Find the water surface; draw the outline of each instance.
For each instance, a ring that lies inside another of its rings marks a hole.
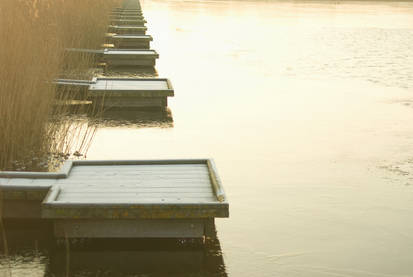
[[[155,37],[151,47],[161,54],[156,66],[159,77],[170,77],[175,89],[175,98],[169,101],[171,119],[149,120],[150,124],[118,123],[112,118],[100,127],[88,154],[87,159],[144,159],[167,158],[214,158],[230,202],[230,219],[217,219],[217,230],[220,243],[217,255],[223,254],[223,259],[198,270],[199,275],[264,276],[413,276],[413,163],[413,95],[413,2],[388,1],[201,1],[143,0],[142,5],[148,24],[148,33]],[[17,277],[37,269],[40,277],[46,270],[38,267],[55,256],[46,253],[44,258],[17,262],[14,268]],[[108,263],[103,258],[100,264],[103,269]],[[187,275],[192,276],[194,271],[188,269]],[[169,259],[158,257],[163,263]]]

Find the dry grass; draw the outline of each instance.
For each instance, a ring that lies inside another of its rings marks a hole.
[[[61,75],[89,79],[90,75],[86,74],[85,70],[91,67],[94,61],[88,56],[71,59],[69,65],[66,58],[64,48],[99,48],[104,39],[104,35],[108,22],[108,13],[118,1],[73,0],[0,0],[0,34],[2,41],[0,48],[0,170],[40,170],[48,169],[50,160],[53,155],[64,155],[73,150],[72,145],[81,140],[79,151],[88,145],[86,141],[94,131],[75,130],[85,124],[73,123],[65,117],[68,112],[66,108],[53,109],[54,104],[58,101],[66,99],[56,99],[55,86],[51,81]]]

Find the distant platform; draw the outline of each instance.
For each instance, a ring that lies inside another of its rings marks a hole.
[[[108,43],[112,43],[113,44],[115,48],[122,49],[149,49],[150,47],[150,41],[154,40],[153,39],[152,36],[148,35],[123,34],[122,34],[107,34],[106,38]]]
[[[125,25],[112,25],[108,26],[108,31],[109,33],[122,34],[128,34],[141,35],[145,35],[147,30],[147,27],[143,26]]]
[[[129,19],[131,20],[123,19],[112,19],[111,22],[112,25],[132,25],[143,26],[148,22],[144,19]]]
[[[110,14],[110,16],[130,16],[141,15],[141,16],[143,15],[142,11],[130,11],[124,10],[126,11],[112,11]]]
[[[154,50],[144,50],[132,49],[128,50],[114,49],[105,49],[103,56],[105,62],[110,66],[155,66],[156,61],[159,57],[159,54]]]
[[[111,15],[111,20],[145,20],[145,19],[143,15],[129,15],[123,14],[120,14],[116,15]]]
[[[119,108],[149,108],[147,107],[162,109],[166,109],[167,105],[167,97],[174,96],[174,91],[172,85],[168,79],[162,78],[95,78],[91,81],[77,80],[59,79],[55,81],[58,86],[58,89],[66,89],[66,87],[74,87],[79,86],[87,89],[87,98],[92,101],[102,103],[103,107],[108,108],[114,107]]]
[[[159,57],[159,54],[155,50],[135,49],[126,49],[106,48],[102,50],[84,49],[70,48],[65,51],[72,53],[79,53],[93,55],[98,62],[105,62],[107,66],[144,66],[146,67],[151,66],[155,66],[156,61]]]

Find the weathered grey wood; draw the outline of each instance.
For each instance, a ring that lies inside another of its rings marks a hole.
[[[3,199],[1,204],[2,206],[2,212],[1,217],[7,219],[37,219],[41,218],[41,200],[5,200]]]
[[[216,168],[214,163],[213,160],[209,160],[208,159],[207,164],[209,171],[210,179],[216,195],[219,201],[223,202],[226,201],[225,197],[225,193],[220,179],[218,176]]]
[[[115,49],[106,49],[104,52],[104,59],[109,66],[123,66],[127,65],[132,66],[154,66],[156,61],[159,56],[157,52],[153,50],[137,50],[133,49],[129,50],[123,49],[125,50]]]
[[[149,49],[150,41],[154,40],[153,39],[150,35],[144,35],[124,34],[108,34],[107,37],[107,41],[115,46],[115,48],[124,49],[124,48],[143,49]]]
[[[43,200],[52,184],[45,186],[42,185],[38,187],[35,183],[31,183],[31,185],[21,186],[18,185],[18,182],[13,182],[12,181],[13,185],[5,187],[0,184],[0,194],[1,196],[0,201],[3,200],[35,200],[39,201]]]
[[[76,86],[80,86],[89,87],[93,82],[94,81],[85,80],[81,80],[63,79],[56,79],[54,82],[55,84],[60,85],[71,86],[69,85]]]
[[[54,225],[54,233],[56,237],[79,238],[87,237],[88,238],[202,238],[204,235],[204,220],[157,220],[153,219],[145,220],[81,220],[72,219],[74,220],[55,220]]]
[[[111,19],[114,20],[139,20],[144,21],[145,19],[143,15],[111,15]]]
[[[102,61],[107,63],[110,66],[150,66],[154,66],[155,62],[159,55],[156,51],[152,50],[128,49],[105,49],[101,50],[68,48],[66,51],[72,53],[84,53],[94,55]],[[91,83],[90,81],[74,80],[58,80],[60,85],[73,85],[86,86]]]
[[[141,35],[145,35],[147,30],[147,27],[143,26],[125,25],[109,25],[108,30],[109,33],[124,34],[130,34]]]
[[[8,171],[0,171],[0,188],[9,186],[7,185],[13,186],[13,183],[18,182],[24,182],[28,183],[30,182],[34,182],[34,179],[57,179],[66,178],[72,169],[73,163],[72,161],[66,161],[63,165],[58,172],[30,172]],[[2,182],[5,182],[5,179],[9,179],[7,183],[3,187]],[[17,180],[20,178],[27,179],[25,180]],[[22,185],[17,185],[20,186]]]
[[[111,22],[112,25],[132,25],[143,26],[148,22],[144,19],[129,19],[131,20],[123,19],[112,19]]]
[[[115,12],[141,12],[143,11],[139,8],[116,8],[112,11]]]
[[[155,58],[151,59],[135,59],[137,60],[131,59],[118,59],[113,57],[105,59],[108,66],[149,66],[154,67],[156,63],[156,59]]]
[[[206,237],[212,239],[216,238],[216,234],[215,219],[213,218],[206,218],[208,219],[204,219],[204,233]]]
[[[174,95],[173,87],[168,79],[158,78],[95,78],[91,81],[65,80],[59,79],[54,81],[61,86],[74,86],[87,87],[87,97],[94,102],[103,102],[104,107],[120,107],[143,108],[155,108],[165,110],[167,106],[167,98]]]
[[[109,14],[112,16],[123,16],[121,15],[131,16],[138,15],[143,16],[143,15],[142,11],[113,11]]]
[[[51,219],[120,220],[153,219],[186,219],[201,220],[205,226],[213,217],[228,217],[228,205],[216,172],[211,173],[214,164],[208,160],[147,160],[139,161],[119,160],[117,161],[72,161],[65,163],[59,173],[48,173],[36,174],[32,172],[24,173],[6,173],[7,178],[0,178],[0,187],[3,199],[7,205],[5,210],[8,217],[23,218],[40,216],[38,210],[32,208],[31,213],[24,214],[26,210],[40,201],[48,189],[48,193],[42,204],[42,217]]]
[[[89,95],[92,97],[100,96],[111,97],[117,96],[122,97],[165,97],[174,95],[174,91],[172,85],[168,79],[158,78],[139,78],[135,79],[131,78],[95,78],[93,83],[89,86]]]

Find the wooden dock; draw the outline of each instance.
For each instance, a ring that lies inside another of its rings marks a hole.
[[[138,10],[125,10],[123,11],[119,10],[115,10],[110,13],[110,16],[124,16],[122,15],[129,16],[139,15],[143,16],[143,15],[142,11]]]
[[[111,15],[111,19],[114,20],[143,20],[145,19],[143,15],[139,15],[123,14],[119,14],[117,15]]]
[[[92,55],[97,62],[105,63],[108,67],[127,66],[149,66],[154,67],[156,63],[156,59],[159,59],[159,54],[155,50],[141,49],[124,49],[106,48],[101,50],[69,48],[65,51],[74,54],[79,53]]]
[[[132,25],[141,26],[145,26],[145,23],[147,23],[145,19],[112,19],[111,22],[112,25]]]
[[[91,81],[75,80],[59,79],[54,82],[58,85],[58,89],[66,90],[66,86],[73,87],[79,86],[87,91],[87,98],[92,101],[101,103],[106,108],[149,108],[166,109],[167,105],[167,98],[174,96],[174,91],[172,85],[168,79],[162,78],[102,78],[95,78]]]
[[[2,205],[1,216],[6,219],[34,219],[53,223],[54,237],[77,238],[202,238],[215,235],[214,219],[229,217],[229,205],[213,162],[209,159],[197,159],[193,160],[154,160],[66,161],[58,172],[0,172],[0,196]],[[57,88],[62,93],[80,92],[85,93],[89,101],[98,102],[105,108],[119,108],[123,113],[131,109],[147,108],[155,108],[165,112],[168,104],[167,99],[175,94],[169,79],[163,78],[113,78],[95,77],[91,81],[60,79],[56,80]],[[99,50],[87,49],[69,49],[69,51],[95,55],[110,65],[147,66],[154,66],[159,55],[153,50],[149,50],[149,43],[153,38],[146,34],[145,20],[138,0],[125,0],[122,8],[115,9],[112,13],[112,22],[108,29],[111,33],[107,35],[107,40],[116,48]]]
[[[25,172],[0,172],[0,185],[3,201],[5,218],[14,218],[37,217],[53,221],[55,237],[76,238],[88,237],[101,238],[201,238],[208,235],[214,228],[214,218],[229,217],[229,205],[213,162],[207,158],[198,160],[90,161],[67,161],[60,171],[55,173]]]
[[[108,30],[109,33],[122,34],[128,34],[141,35],[145,35],[147,30],[147,27],[143,26],[125,25],[109,25]]]
[[[120,49],[149,49],[150,47],[150,41],[154,40],[153,39],[152,36],[148,35],[126,34],[112,34],[108,33],[106,37],[106,41],[113,44],[115,48]]]

